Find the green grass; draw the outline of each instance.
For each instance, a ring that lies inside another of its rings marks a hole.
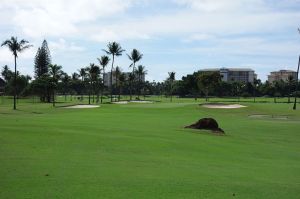
[[[197,105],[204,100],[174,99],[174,104],[163,99],[161,103],[116,105],[105,104],[95,109],[74,109],[52,108],[50,104],[33,103],[30,99],[18,101],[18,111],[12,111],[11,100],[5,99],[0,108],[0,198],[147,198],[216,198],[269,199],[279,198],[298,199],[300,194],[300,111],[291,110],[292,104],[278,103],[243,103],[247,108],[228,110],[206,109]],[[203,117],[214,117],[226,133],[225,137],[214,135],[209,132],[184,129],[184,127]],[[270,118],[257,119],[247,117],[252,114],[289,115],[289,120],[278,120]],[[210,101],[219,101],[223,99],[214,99]]]

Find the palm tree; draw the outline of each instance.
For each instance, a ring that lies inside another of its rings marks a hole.
[[[172,103],[172,97],[173,87],[173,83],[175,80],[175,72],[170,72],[168,73],[169,75],[168,79],[170,83],[170,98],[171,96],[170,100]]]
[[[95,89],[95,85],[99,77],[100,71],[99,67],[97,66],[93,63],[92,62],[88,68],[87,67],[90,83],[90,90],[94,91],[93,92],[93,104],[95,100],[94,101]],[[90,103],[90,98],[91,94],[89,90],[89,105]]]
[[[291,75],[290,75],[287,80],[288,82],[288,103],[290,103],[291,89],[294,82],[294,77]]]
[[[256,90],[258,86],[261,82],[259,79],[254,79],[253,84],[253,90],[254,104],[256,101]]]
[[[120,73],[119,78],[119,97],[118,98],[120,102],[120,97],[122,90],[122,88],[126,80],[126,74],[124,73]]]
[[[0,45],[3,46],[8,46],[9,50],[13,53],[14,57],[15,68],[14,77],[14,105],[13,109],[16,110],[16,88],[17,70],[17,61],[18,53],[20,53],[24,51],[24,50],[32,46],[33,45],[28,45],[29,42],[25,40],[18,41],[17,37],[10,37],[12,38],[5,41]]]
[[[101,56],[100,60],[99,58],[97,58],[99,62],[99,63],[102,67],[102,81],[103,81],[101,93],[101,105],[103,101],[102,102],[103,98],[102,100],[103,96],[104,88],[105,84],[104,86],[105,71],[105,68],[108,64],[110,60],[108,56]]]
[[[81,83],[79,83],[80,79],[79,81],[80,75],[78,73],[74,72],[75,73],[72,73],[71,89],[72,89],[71,92],[71,102],[73,98],[73,93],[78,93],[78,90],[81,90],[77,88],[79,87],[77,86]]]
[[[298,83],[299,74],[300,60],[300,55],[299,57],[298,66],[297,70],[296,85],[295,94],[295,98],[294,103],[293,110],[296,110],[297,102]],[[300,35],[300,28],[298,28],[298,31]]]
[[[131,90],[132,88],[132,83],[135,79],[136,75],[135,77],[135,73],[129,73],[128,79],[129,83],[130,91],[130,100],[132,100]]]
[[[49,67],[50,71],[49,69],[49,72],[52,77],[53,91],[52,95],[53,93],[53,107],[55,107],[55,89],[57,85],[57,83],[61,75],[62,70],[61,72],[62,67],[58,65],[54,64],[55,65],[50,64]]]
[[[134,74],[135,66],[136,63],[142,59],[143,55],[143,54],[140,53],[137,49],[133,49],[131,53],[130,54],[129,56],[127,53],[128,58],[132,61],[132,64],[128,67],[132,67],[133,68],[132,70],[132,74]],[[130,82],[130,100],[132,100],[132,83],[134,82]],[[134,81],[134,79],[131,80]]]
[[[141,93],[142,85],[142,78],[147,74],[147,70],[145,70],[145,66],[139,65],[136,72],[137,73],[139,85],[138,98],[139,99]]]
[[[62,73],[62,82],[64,86],[64,90],[65,102],[67,99],[67,92],[69,88],[70,80],[70,78],[68,74],[63,72]]]
[[[81,102],[83,99],[83,91],[85,79],[87,74],[86,73],[86,69],[85,68],[81,68],[79,71],[79,74],[81,78],[81,85],[82,83],[81,90]]]
[[[113,100],[112,94],[113,90],[112,88],[113,72],[114,62],[115,56],[121,56],[122,54],[125,50],[123,49],[122,48],[120,44],[116,42],[110,42],[107,46],[108,50],[104,50],[107,54],[112,55],[112,63],[111,67],[110,82],[111,86],[110,84],[111,96],[111,103]]]
[[[298,85],[299,83],[298,84],[299,74],[300,60],[300,55],[299,57],[298,66],[297,71],[296,82],[295,97],[294,103],[293,110],[296,110],[297,102],[298,89]],[[299,28],[299,32],[300,34],[300,30]]]
[[[118,65],[115,70],[116,85],[117,89],[119,86],[119,91],[120,91],[120,85],[119,78],[122,72],[121,73],[121,69]],[[120,92],[119,92],[118,99],[119,102],[120,100]]]

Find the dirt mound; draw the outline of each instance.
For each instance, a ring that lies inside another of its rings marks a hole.
[[[216,120],[212,118],[203,118],[201,119],[197,122],[189,126],[184,127],[186,128],[199,129],[210,130],[216,133],[219,133],[224,134],[224,131],[220,128],[219,127],[219,126]]]

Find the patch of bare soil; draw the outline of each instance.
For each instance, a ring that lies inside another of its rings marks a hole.
[[[222,134],[226,133],[220,128],[219,127],[219,126],[216,120],[212,118],[203,118],[201,119],[195,123],[191,125],[184,127],[186,128],[199,129],[210,130],[215,133]]]

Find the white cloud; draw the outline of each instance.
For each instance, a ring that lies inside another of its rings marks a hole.
[[[138,30],[134,29],[129,29],[131,30],[125,29],[121,29],[124,27],[113,26],[109,26],[111,27],[99,28],[97,31],[97,29],[93,32],[97,32],[90,35],[90,39],[95,41],[102,42],[117,41],[129,39],[131,40],[150,39],[150,36],[145,33],[139,32]]]
[[[209,12],[222,11],[235,11],[249,9],[257,9],[261,7],[264,3],[264,1],[262,0],[174,0],[177,4],[186,6],[199,11]]]
[[[150,63],[154,66],[171,65],[166,70],[175,70],[180,68],[178,55],[195,55],[194,62],[186,63],[190,65],[185,67],[191,71],[193,66],[201,65],[199,57],[203,54],[207,55],[205,62],[215,65],[222,63],[244,63],[240,61],[246,58],[245,63],[253,63],[260,67],[259,62],[267,64],[268,60],[273,64],[270,59],[281,59],[280,64],[289,63],[290,56],[299,52],[298,36],[296,31],[299,24],[300,13],[298,11],[300,0],[284,0],[280,1],[258,0],[167,0],[163,1],[155,0],[28,0],[0,0],[0,10],[1,40],[7,39],[7,35],[18,35],[29,40],[38,46],[45,37],[49,41],[50,52],[56,55],[57,61],[63,63],[72,70],[71,65],[88,62],[95,58],[95,44],[101,50],[101,46],[93,41],[105,43],[114,40],[121,42],[125,46],[141,48],[145,39],[147,44],[144,62],[147,56],[153,57]],[[10,53],[0,47],[0,64],[7,62],[12,62]],[[20,59],[28,59],[34,56],[37,49],[33,48],[20,54]],[[216,62],[215,55],[227,55],[231,60]],[[162,74],[157,74],[149,68],[149,74],[153,77],[161,78]],[[33,58],[27,65],[32,68]],[[124,57],[124,66],[128,60]],[[69,59],[77,60],[73,64]],[[167,59],[160,54],[167,55]],[[178,75],[185,72],[179,71]]]
[[[78,46],[73,42],[69,43],[65,40],[65,39],[61,38],[57,41],[50,41],[49,44],[49,48],[51,52],[63,52],[61,51],[67,52],[65,51],[69,52],[73,51],[77,52],[81,52],[85,50],[85,48]]]
[[[12,53],[6,46],[0,48],[0,64],[1,62],[6,63],[13,63],[14,59],[14,57]],[[18,53],[18,59],[27,60],[25,59],[30,59],[34,58],[36,52],[34,48],[30,48],[25,50],[21,53]]]
[[[119,15],[128,8],[132,4],[132,0],[89,0],[88,2],[84,0],[50,0],[52,1],[46,0],[2,0],[0,8],[0,11],[6,10],[10,10],[11,22],[27,36],[35,38],[40,38],[48,36],[62,36],[78,34],[80,31],[80,23],[88,22],[89,23],[95,21],[100,18],[110,17],[116,14]]]
[[[135,5],[141,5],[141,2],[137,0],[92,0],[87,2],[84,0],[54,0],[50,1],[44,0],[2,0],[0,7],[0,11],[7,11],[8,7],[11,11],[11,18],[13,26],[27,36],[42,40],[41,39],[53,36],[59,38],[73,38],[78,37],[102,42],[106,42],[112,40],[125,40],[148,39],[159,35],[184,36],[189,33],[191,38],[181,38],[187,40],[198,40],[205,35],[220,35],[224,34],[228,35],[232,34],[269,32],[283,29],[287,27],[294,26],[297,20],[300,16],[300,12],[289,12],[271,11],[272,6],[263,0],[169,0],[169,4],[175,3],[184,7],[180,11],[163,13],[152,15],[151,14],[138,16],[131,15],[126,11]],[[141,1],[146,5],[152,2],[148,0]],[[292,0],[283,0],[290,6]]]
[[[187,42],[200,41],[211,40],[217,38],[214,35],[202,33],[195,33],[197,34],[193,34],[189,36],[188,37],[183,39],[183,42]]]
[[[13,60],[13,56],[11,52],[6,48],[0,48],[0,62],[4,62],[5,63],[9,62]]]
[[[300,17],[300,13],[291,11],[290,12],[277,10],[273,10],[271,5],[262,0],[225,0],[221,1],[213,0],[173,0],[180,5],[190,5],[189,7],[172,12],[161,13],[154,15],[143,15],[140,17],[131,17],[119,18],[110,24],[102,24],[99,21],[99,25],[91,24],[83,29],[82,31],[92,39],[98,41],[147,39],[164,36],[170,37],[179,37],[185,41],[212,39],[216,35],[220,36],[238,34],[258,34],[275,33],[293,27],[297,24]],[[199,7],[203,6],[204,12],[199,12]],[[216,11],[211,13],[210,9]]]

